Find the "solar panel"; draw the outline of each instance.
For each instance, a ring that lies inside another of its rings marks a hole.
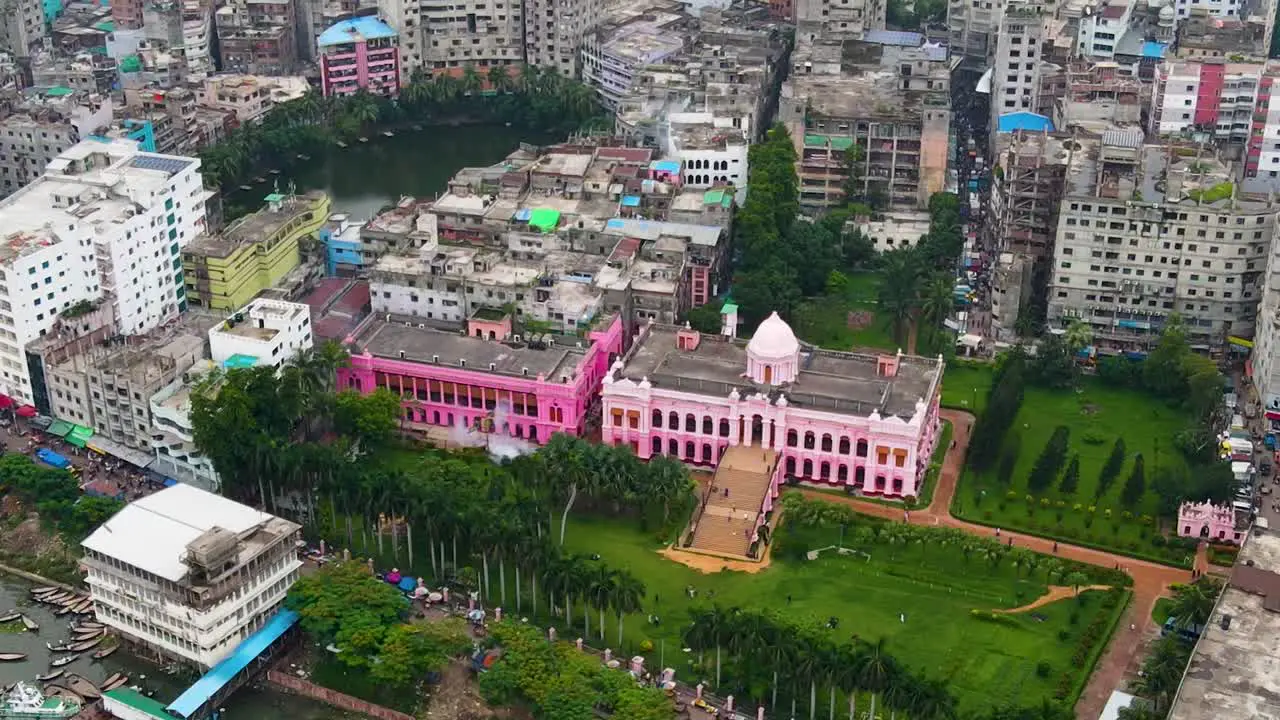
[[[130,165],[140,169],[161,171],[172,175],[184,170],[194,161],[190,159],[144,155],[138,155],[131,160]]]

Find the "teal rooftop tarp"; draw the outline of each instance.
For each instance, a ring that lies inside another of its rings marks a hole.
[[[197,712],[265,650],[278,639],[298,621],[300,615],[290,610],[281,610],[260,629],[240,643],[228,657],[213,667],[167,707],[167,711],[183,718],[189,718]]]
[[[234,354],[222,363],[225,369],[242,369],[254,367],[257,361],[256,357],[243,354]]]

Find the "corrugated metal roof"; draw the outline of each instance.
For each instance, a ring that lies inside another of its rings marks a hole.
[[[1109,130],[1103,132],[1102,137],[1103,144],[1112,146],[1136,149],[1142,145],[1144,137],[1141,131],[1133,130]]]
[[[924,42],[924,36],[920,33],[904,31],[882,30],[872,30],[864,33],[863,40],[870,43],[907,47],[918,47]]]

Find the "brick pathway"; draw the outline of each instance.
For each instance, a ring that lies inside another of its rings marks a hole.
[[[1055,553],[1053,541],[1016,532],[1002,531],[1001,540],[1012,538],[1015,545],[1043,553],[1104,567],[1119,567],[1132,576],[1134,596],[1075,708],[1076,716],[1084,720],[1093,720],[1100,715],[1112,691],[1122,687],[1128,678],[1136,676],[1143,646],[1159,633],[1151,618],[1157,599],[1169,593],[1170,584],[1190,582],[1192,574],[1188,571],[1089,548],[1059,542]],[[942,417],[952,423],[955,446],[947,452],[931,504],[927,508],[912,510],[909,514],[911,524],[941,525],[963,529],[977,535],[992,536],[994,531],[988,527],[966,522],[950,515],[950,508],[963,466],[974,418],[967,412],[943,410]],[[802,490],[808,497],[853,506],[861,513],[901,522],[904,512],[900,509],[853,498]],[[1197,553],[1196,568],[1207,567],[1206,547],[1202,544]]]

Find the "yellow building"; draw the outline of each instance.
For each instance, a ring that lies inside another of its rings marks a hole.
[[[268,195],[266,207],[235,222],[218,235],[198,237],[183,250],[183,258],[188,300],[193,306],[232,311],[244,306],[262,291],[272,286],[300,264],[299,241],[304,237],[317,235],[330,214],[330,197],[321,191],[311,191],[299,196]]]

